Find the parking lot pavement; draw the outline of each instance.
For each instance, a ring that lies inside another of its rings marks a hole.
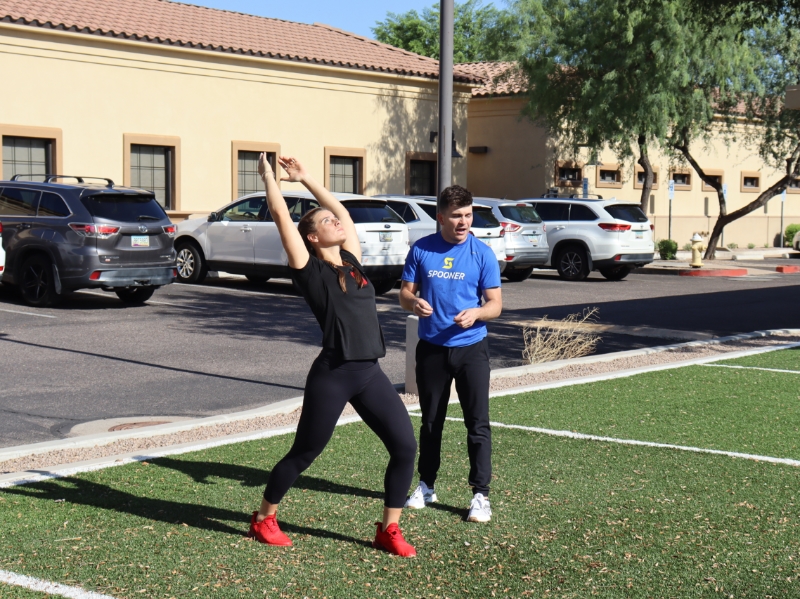
[[[173,416],[196,417],[241,410],[301,395],[306,374],[318,351],[321,335],[311,312],[286,280],[255,286],[240,277],[225,277],[201,286],[173,285],[160,289],[145,307],[125,307],[112,293],[77,291],[56,308],[36,309],[22,305],[10,290],[0,288],[0,447],[62,438],[75,424],[110,418],[142,416]],[[520,326],[509,324],[548,316],[554,320],[596,305],[601,323],[724,334],[770,328],[800,328],[797,306],[800,299],[800,276],[782,275],[736,279],[694,279],[634,274],[621,282],[609,282],[595,273],[583,283],[563,282],[551,271],[538,271],[529,281],[504,285],[504,314],[488,326],[494,368],[518,364],[523,350]],[[396,289],[378,300],[378,309],[387,344],[387,356],[381,363],[393,383],[403,383],[405,364],[405,313],[398,307]],[[605,352],[669,343],[669,339],[624,334],[604,331],[598,351]]]

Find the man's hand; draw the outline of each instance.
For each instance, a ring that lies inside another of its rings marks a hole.
[[[431,316],[433,312],[432,308],[428,302],[421,298],[416,298],[413,308],[412,312],[419,317],[424,318]]]
[[[454,318],[454,322],[464,329],[468,329],[474,325],[480,314],[481,308],[473,308],[471,309],[463,310]]]
[[[287,177],[282,177],[280,181],[289,182],[298,182],[303,183],[307,177],[307,173],[305,169],[301,164],[301,163],[294,158],[282,156],[277,160],[287,174]]]

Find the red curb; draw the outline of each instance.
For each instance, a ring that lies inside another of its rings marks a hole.
[[[782,265],[776,267],[776,272],[781,273],[787,274],[794,273],[800,273],[800,266],[788,265]]]
[[[715,269],[705,270],[697,269],[695,270],[683,270],[679,272],[679,276],[711,277],[736,277],[747,276],[748,272],[747,269]]]

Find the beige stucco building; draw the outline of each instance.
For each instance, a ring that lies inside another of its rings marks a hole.
[[[461,67],[481,78],[496,83],[474,88],[468,112],[468,186],[476,195],[516,199],[539,196],[554,186],[561,194],[582,193],[582,179],[588,178],[590,193],[639,203],[641,197],[640,168],[637,164],[619,164],[612,153],[606,152],[599,157],[600,165],[588,164],[588,154],[566,161],[558,150],[556,141],[545,129],[520,116],[526,101],[519,80],[494,80],[508,67],[497,63],[478,63]],[[665,156],[656,154],[650,157],[657,175],[647,212],[655,227],[656,239],[668,238],[670,228],[668,182],[672,178],[675,182],[674,198],[672,202],[672,238],[684,245],[695,232],[710,232],[720,211],[716,192],[702,182],[689,167],[672,164]],[[720,177],[727,188],[728,211],[732,212],[755,199],[761,192],[783,176],[781,172],[766,166],[753,149],[736,143],[727,146],[721,136],[710,144],[691,148],[707,174]],[[766,210],[760,209],[725,228],[724,245],[736,243],[741,249],[753,243],[756,247],[775,246],[781,229],[781,195],[769,201]],[[800,185],[796,184],[787,191],[784,206],[784,227],[791,223],[800,223]]]
[[[254,173],[256,151],[297,156],[309,167],[313,175],[333,189],[371,194],[410,192],[435,183],[436,143],[430,133],[438,129],[438,62],[323,25],[306,25],[157,0],[32,0],[25,2],[0,0],[0,66],[5,90],[0,107],[0,133],[3,139],[3,178],[26,172],[110,177],[116,182],[153,189],[174,219],[196,212],[208,212],[261,185]],[[456,70],[454,107],[456,144],[464,152],[472,76]],[[466,184],[466,158],[453,163],[454,181]]]

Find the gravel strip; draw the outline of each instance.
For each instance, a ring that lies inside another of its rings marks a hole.
[[[42,469],[65,464],[140,451],[146,451],[189,442],[202,441],[234,434],[259,431],[293,425],[298,421],[301,411],[298,407],[294,412],[201,427],[192,430],[139,439],[126,439],[95,447],[67,449],[28,456],[0,462],[0,474]],[[674,362],[725,354],[732,352],[800,341],[800,336],[775,336],[694,347],[683,347],[652,354],[630,357],[623,357],[612,361],[564,366],[556,370],[510,378],[492,379],[490,387],[491,392],[518,387]],[[400,394],[406,405],[418,404],[418,396],[410,394]],[[348,404],[342,415],[355,414],[353,407]]]

